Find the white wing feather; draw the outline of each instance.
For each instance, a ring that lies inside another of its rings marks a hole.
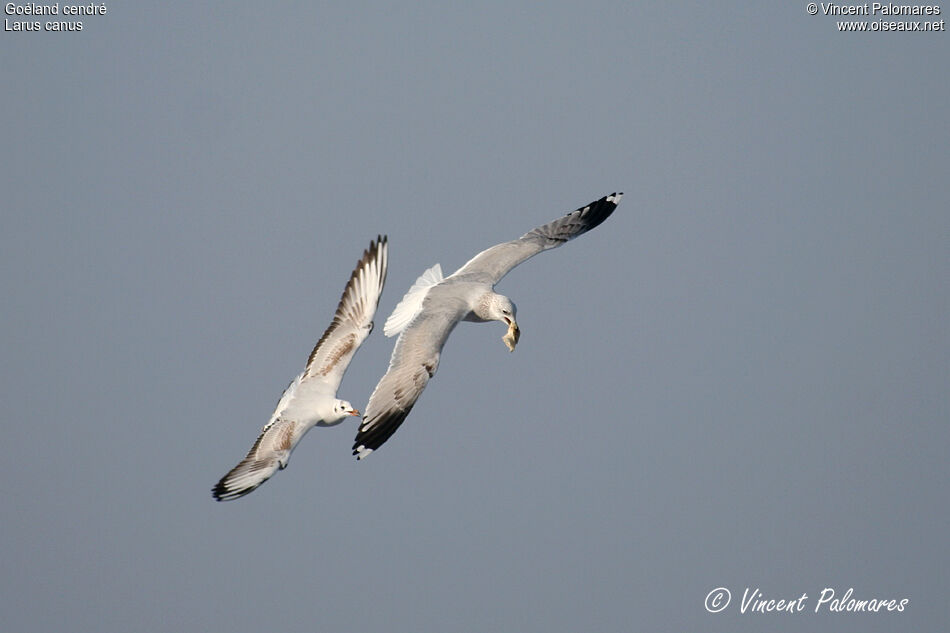
[[[401,300],[386,321],[383,329],[385,336],[391,337],[402,332],[422,309],[424,300],[430,288],[444,280],[440,264],[436,264],[425,271],[415,282]]]

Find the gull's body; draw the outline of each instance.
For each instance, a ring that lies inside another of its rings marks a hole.
[[[386,237],[380,237],[363,253],[346,286],[332,322],[312,351],[305,368],[290,384],[281,397],[274,412],[245,458],[219,481],[212,491],[218,501],[232,500],[250,493],[272,476],[277,470],[285,468],[296,445],[313,426],[334,426],[350,416],[360,416],[348,401],[337,399],[336,393],[352,357],[373,328],[373,319],[384,284],[387,270],[388,246]]]
[[[496,320],[507,324],[508,330],[502,341],[513,352],[520,336],[514,304],[506,297],[494,292],[493,287],[514,267],[536,254],[558,246],[598,226],[614,211],[623,194],[614,193],[527,233],[518,239],[496,245],[479,253],[453,274],[443,279],[440,266],[436,264],[419,277],[387,320],[383,331],[388,336],[399,335],[386,373],[378,383],[370,399],[353,446],[353,454],[362,459],[386,442],[406,418],[438,366],[442,348],[455,326],[462,320],[481,322]]]

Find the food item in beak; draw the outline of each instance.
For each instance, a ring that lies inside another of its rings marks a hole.
[[[502,340],[511,352],[515,351],[515,347],[519,340],[520,336],[520,329],[514,321],[509,326],[507,333]]]

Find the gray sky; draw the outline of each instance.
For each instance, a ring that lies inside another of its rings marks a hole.
[[[933,33],[838,33],[834,17],[808,15],[805,3],[492,3],[460,8],[363,4],[357,7],[201,3],[108,5],[106,16],[85,16],[81,33],[0,33],[3,134],[0,234],[2,481],[0,628],[4,631],[802,631],[931,631],[946,627],[948,431],[950,248],[948,34]],[[209,489],[244,453],[327,324],[358,254],[378,232],[390,235],[390,270],[374,333],[356,356],[339,393],[362,409],[392,350],[380,325],[417,276],[436,261],[449,273],[474,254],[617,189],[627,193],[618,211],[601,227],[514,270],[497,288],[517,302],[523,334],[517,352],[507,353],[503,325],[460,325],[444,350],[440,370],[397,435],[361,464],[349,454],[357,424],[313,430],[298,447],[289,468],[244,500],[215,504]],[[903,613],[814,613],[824,587],[859,598],[910,599]],[[809,597],[801,613],[740,613],[741,593],[758,587],[767,599]],[[728,588],[734,601],[718,615],[704,609],[707,593]]]

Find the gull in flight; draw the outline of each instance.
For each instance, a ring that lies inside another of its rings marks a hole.
[[[217,501],[233,500],[250,493],[270,478],[277,470],[286,468],[292,451],[305,434],[314,426],[335,426],[348,417],[361,415],[349,402],[337,398],[336,393],[345,372],[354,354],[373,329],[373,319],[387,274],[388,248],[387,238],[383,236],[372,241],[350,276],[332,321],[312,351],[305,368],[290,384],[281,397],[274,412],[245,458],[222,478],[211,491]]]
[[[488,322],[501,321],[509,327],[502,341],[512,352],[520,337],[515,305],[509,298],[494,292],[493,287],[514,267],[540,252],[554,248],[596,227],[609,217],[621,200],[623,193],[614,193],[591,203],[547,224],[538,227],[515,240],[498,244],[479,253],[449,277],[443,278],[439,263],[425,271],[410,288],[383,326],[386,337],[399,334],[387,371],[373,391],[353,446],[353,454],[361,460],[384,444],[405,420],[438,367],[441,351],[449,335],[460,321]]]

